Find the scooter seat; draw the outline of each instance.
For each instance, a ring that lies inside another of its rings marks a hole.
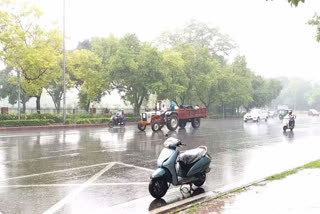
[[[183,162],[184,164],[189,165],[194,163],[201,159],[201,158],[207,154],[207,147],[203,146],[201,146],[195,149],[188,150],[184,152],[179,155],[178,160],[179,162]]]

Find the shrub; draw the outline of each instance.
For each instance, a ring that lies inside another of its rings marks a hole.
[[[110,118],[80,118],[82,119],[77,119],[76,122],[76,124],[93,124],[102,123],[106,123],[110,121]]]
[[[55,123],[59,123],[63,122],[63,120],[62,116],[61,116],[54,114],[46,113],[40,114],[36,113],[32,113],[30,114],[26,114],[21,116],[21,119],[29,120],[30,119],[37,119],[41,120],[50,119],[54,121]]]
[[[138,122],[141,118],[137,116],[133,117],[126,117],[126,121],[129,122]]]
[[[18,119],[18,115],[14,114],[6,114],[4,115],[0,114],[0,120],[14,120]]]
[[[51,119],[44,119],[40,120],[38,119],[34,119],[32,120],[6,120],[0,121],[0,127],[11,127],[28,126],[34,126],[49,125],[55,122]]]

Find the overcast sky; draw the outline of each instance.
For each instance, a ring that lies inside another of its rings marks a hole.
[[[291,77],[303,77],[307,79],[320,81],[320,44],[315,41],[315,28],[306,24],[318,10],[320,14],[320,0],[308,0],[296,8],[291,6],[284,0],[267,1],[263,0],[163,0],[159,1],[149,0],[66,0],[66,20],[67,48],[74,48],[78,42],[96,36],[107,36],[112,32],[116,37],[120,37],[127,33],[136,33],[141,41],[153,41],[161,32],[183,26],[187,22],[192,19],[204,22],[211,26],[220,28],[221,32],[228,34],[238,44],[238,53],[246,56],[249,68],[255,72],[266,77],[286,76]],[[55,21],[62,27],[62,0],[31,0],[30,2],[39,7],[44,13],[42,22],[47,23]]]

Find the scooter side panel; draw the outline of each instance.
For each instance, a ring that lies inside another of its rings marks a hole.
[[[207,155],[203,157],[192,166],[187,174],[187,177],[195,175],[201,172],[207,171],[205,170],[209,167],[211,160]]]
[[[175,151],[175,153],[174,153],[168,158],[169,159],[165,161],[162,166],[169,170],[170,174],[171,172],[172,179],[172,183],[173,185],[177,185],[178,181],[177,174],[175,168],[177,156],[179,155],[179,151]]]

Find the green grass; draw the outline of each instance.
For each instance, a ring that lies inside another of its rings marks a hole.
[[[294,174],[298,172],[302,167],[299,167],[292,169],[281,173],[270,176],[265,179],[269,181],[273,180],[277,180],[282,179],[292,174]]]
[[[253,184],[253,186],[265,186],[267,184],[265,183],[257,183]]]
[[[300,170],[310,168],[320,168],[320,160],[316,160],[302,166],[298,167],[295,168],[278,174],[267,177],[266,180],[268,180],[268,181],[281,179],[293,174],[297,173]]]
[[[320,160],[316,160],[318,161],[314,161],[304,165],[303,167],[306,168],[320,168]]]
[[[199,205],[201,204],[197,204],[193,206],[186,211],[188,213],[192,213],[196,211],[203,206]]]

